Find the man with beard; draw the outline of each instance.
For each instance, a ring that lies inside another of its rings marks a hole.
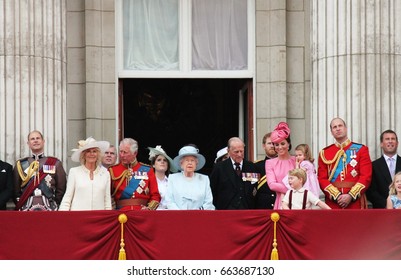
[[[255,163],[260,170],[261,177],[258,183],[256,197],[255,195],[256,203],[256,209],[273,209],[276,196],[275,192],[271,191],[267,183],[266,176],[266,171],[265,166],[266,160],[277,157],[277,154],[275,150],[274,145],[271,141],[271,131],[270,133],[265,134],[262,140],[262,146],[265,152],[265,158],[256,162]]]
[[[367,196],[368,200],[372,203],[373,208],[386,208],[386,200],[389,194],[389,187],[392,181],[394,176],[397,172],[401,171],[401,157],[397,155],[398,143],[398,137],[396,133],[392,130],[386,130],[381,133],[380,138],[380,146],[382,150],[382,156],[372,162],[372,180],[371,185],[367,191]]]

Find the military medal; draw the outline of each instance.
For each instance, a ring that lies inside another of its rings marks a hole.
[[[354,169],[349,173],[354,177],[356,177],[358,174],[358,172]]]
[[[46,184],[50,189],[51,185],[51,183],[50,185],[52,178],[49,174],[44,178],[44,179],[46,183]]]
[[[56,172],[56,166],[54,165],[43,165],[43,172],[47,174],[55,174]]]
[[[147,172],[136,171],[135,173],[134,171],[134,178],[137,179],[147,180],[148,178]]]
[[[242,173],[242,180],[244,181],[248,181],[252,183],[255,183],[259,181],[260,175],[259,173]]]
[[[351,155],[350,156],[351,159],[355,159],[357,157],[356,152],[356,148],[350,148]]]
[[[355,167],[356,166],[358,162],[354,159],[352,159],[350,163],[350,164],[354,169]]]

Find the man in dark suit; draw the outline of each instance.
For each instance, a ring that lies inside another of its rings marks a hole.
[[[265,152],[265,158],[256,162],[255,163],[259,169],[260,173],[261,173],[261,177],[258,183],[257,189],[257,193],[255,198],[256,200],[256,209],[273,209],[276,197],[276,193],[270,189],[267,183],[265,164],[266,166],[266,160],[277,157],[277,154],[275,150],[274,145],[271,141],[270,137],[272,133],[268,132],[270,133],[265,134],[262,140],[262,146]]]
[[[8,201],[12,198],[14,188],[13,185],[13,179],[12,175],[13,170],[12,165],[6,162],[4,162],[0,160],[0,210],[6,210],[6,206]]]
[[[401,157],[397,155],[398,143],[398,138],[397,133],[392,130],[386,130],[380,134],[380,144],[383,153],[381,157],[377,159],[372,162],[372,179],[371,184],[366,193],[367,194],[367,198],[372,204],[373,208],[386,208],[386,200],[389,194],[389,187],[392,182],[394,174],[401,171]],[[389,170],[393,167],[393,171]]]
[[[260,174],[256,165],[252,162],[244,159],[244,153],[245,143],[238,137],[229,138],[228,145],[228,153],[230,158],[224,161],[215,164],[210,177],[211,187],[213,195],[213,203],[218,210],[255,209],[255,199],[257,184],[260,178]]]

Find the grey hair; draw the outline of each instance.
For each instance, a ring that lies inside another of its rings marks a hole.
[[[137,152],[138,148],[138,142],[135,140],[131,138],[124,138],[124,139],[120,141],[120,146],[123,145],[129,145],[130,147],[131,152],[133,153]]]

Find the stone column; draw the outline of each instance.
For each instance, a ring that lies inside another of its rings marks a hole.
[[[261,145],[264,134],[274,129],[278,122],[282,121],[286,121],[287,115],[287,77],[286,16],[286,1],[256,1],[256,8],[256,91],[255,97],[256,111],[256,126],[257,134],[256,136],[257,158],[265,158],[265,153]]]
[[[27,135],[33,129],[39,130],[45,135],[45,154],[55,156],[65,161],[67,155],[66,150],[66,46],[65,1],[2,0],[0,4],[0,125],[1,129],[0,138],[0,158],[13,164],[16,159],[31,154],[27,145]]]
[[[345,119],[347,123],[349,136],[354,141],[368,145],[373,160],[381,154],[379,136],[384,129],[393,129],[401,134],[401,111],[396,109],[400,102],[401,82],[400,54],[401,50],[401,2],[392,0],[388,1],[348,1],[344,0],[330,1],[311,0],[312,70],[312,123],[313,147],[316,152],[334,141],[329,129],[329,123],[332,118],[338,116]]]

